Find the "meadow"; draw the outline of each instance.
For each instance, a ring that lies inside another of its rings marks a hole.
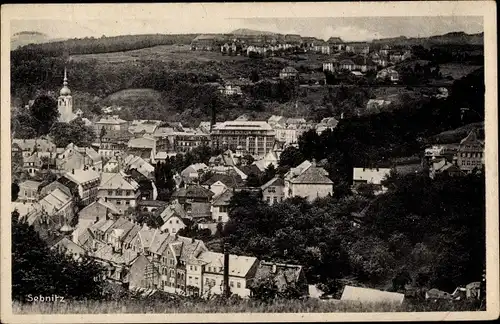
[[[69,301],[62,303],[29,303],[13,302],[13,314],[99,314],[122,313],[239,313],[339,313],[362,312],[413,312],[444,311],[479,311],[479,304],[465,301],[453,301],[432,302],[422,301],[418,302],[406,301],[401,305],[386,303],[362,303],[350,301],[310,299],[306,300],[276,300],[268,303],[252,300],[235,300],[222,303],[214,300],[208,301],[181,301],[177,300],[167,301],[141,299],[139,300],[102,301]]]

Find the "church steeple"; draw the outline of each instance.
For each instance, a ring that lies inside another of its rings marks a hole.
[[[71,93],[70,88],[69,90],[68,84],[67,71],[65,67],[64,72],[63,86],[62,89],[60,91],[60,95],[63,96],[69,96]]]
[[[67,73],[66,66],[64,69],[64,76],[63,85],[66,86],[68,85]]]
[[[63,86],[60,91],[60,95],[58,99],[58,110],[60,115],[59,117],[59,121],[64,122],[69,122],[75,118],[73,111],[73,104],[72,99],[71,92],[68,86],[68,82],[67,73],[66,67],[65,66],[64,73]]]

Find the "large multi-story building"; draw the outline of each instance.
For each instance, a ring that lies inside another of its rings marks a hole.
[[[176,132],[173,134],[174,140],[174,151],[178,153],[182,153],[187,152],[198,146],[208,146],[210,142],[210,138],[208,134],[203,133],[194,131],[195,132]]]
[[[129,208],[137,206],[137,201],[140,195],[139,187],[138,183],[129,176],[120,171],[116,173],[101,173],[101,182],[99,187],[98,196],[100,198],[102,197],[106,201],[111,203],[122,213]]]
[[[259,156],[263,156],[273,148],[275,137],[275,132],[267,122],[263,121],[226,121],[226,122],[216,125],[211,132],[212,146],[222,148],[227,148],[232,150],[236,150],[239,147],[253,155]]]
[[[113,115],[111,116],[107,116],[103,117],[98,121],[95,124],[95,129],[97,137],[101,137],[101,129],[104,129],[104,133],[106,133],[112,131],[119,131],[128,130],[128,123],[126,120],[120,119],[118,115]]]
[[[484,163],[484,143],[478,139],[475,131],[471,131],[460,143],[457,154],[457,162],[458,166],[461,170],[466,172],[470,172],[476,168],[480,169]]]

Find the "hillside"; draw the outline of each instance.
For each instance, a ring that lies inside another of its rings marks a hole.
[[[438,35],[429,37],[413,38],[408,38],[404,36],[389,38],[377,39],[372,41],[373,44],[387,44],[401,46],[408,46],[421,45],[426,46],[449,45],[483,45],[484,39],[484,33],[473,34],[469,34],[462,32],[453,32],[442,35]]]
[[[52,39],[46,34],[35,31],[22,31],[12,35],[10,43],[12,51],[22,46],[33,44],[37,44],[57,41],[62,39]]]
[[[251,30],[253,29],[240,28],[242,29],[237,29],[229,33],[233,35],[248,36],[269,35],[279,35],[276,33],[267,31]]]

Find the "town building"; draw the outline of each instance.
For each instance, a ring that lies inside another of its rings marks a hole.
[[[12,148],[17,147],[21,150],[23,158],[27,158],[31,156],[35,152],[39,155],[48,155],[56,153],[57,149],[55,144],[50,141],[51,140],[40,138],[34,139],[12,139]]]
[[[184,182],[184,183],[188,184],[197,182],[202,174],[208,171],[209,167],[204,163],[196,163],[187,167],[183,170],[182,170],[180,174]]]
[[[173,148],[175,152],[180,153],[184,153],[192,150],[193,148],[203,146],[210,146],[210,136],[205,133],[193,130],[192,131],[176,132],[173,133]]]
[[[286,68],[282,69],[279,75],[279,78],[282,79],[298,79],[299,73],[295,68],[288,66],[290,67],[284,67]]]
[[[74,208],[73,200],[71,196],[69,196],[59,189],[55,189],[44,197],[39,200],[40,205],[43,213],[49,217],[56,225],[58,229],[62,227],[71,223],[73,219],[74,215]]]
[[[228,279],[230,292],[243,298],[248,298],[250,295],[250,291],[249,286],[256,273],[259,262],[255,257],[241,256],[231,254],[228,256],[229,260]],[[224,265],[224,254],[208,251],[200,253],[199,258],[204,266],[204,271],[202,274],[202,281],[200,287],[203,296],[212,295],[223,295]]]
[[[88,228],[93,224],[100,220],[113,219],[117,219],[120,215],[120,211],[111,203],[107,202],[103,199],[100,199],[88,205],[81,210],[78,214],[78,220],[77,229],[82,230]]]
[[[86,168],[80,169],[74,169],[69,172],[67,172],[57,181],[69,188],[74,190],[74,192],[79,194],[80,199],[80,203],[85,206],[97,200],[98,189],[100,182],[100,174],[98,171]]]
[[[71,143],[65,147],[64,151],[57,154],[55,162],[56,166],[56,169],[60,172],[70,171],[74,169],[87,168],[91,168],[97,171],[101,171],[103,166],[102,163],[102,158],[93,148],[85,147],[79,147]]]
[[[99,139],[100,138],[102,137],[102,133],[107,134],[105,133],[116,131],[127,131],[128,129],[128,123],[127,121],[122,119],[117,115],[112,115],[110,116],[105,116],[95,123],[95,129],[96,135]],[[104,131],[101,130],[104,129]]]
[[[30,176],[34,176],[37,172],[39,172],[41,168],[43,163],[36,153],[33,153],[32,155],[23,159],[23,169],[27,171]]]
[[[141,136],[147,134],[151,135],[155,133],[158,128],[163,122],[159,120],[133,120],[130,124],[128,128],[128,131],[136,136]]]
[[[460,142],[457,153],[457,160],[458,166],[462,171],[466,172],[470,172],[475,169],[482,169],[484,165],[484,142],[478,139],[477,135],[475,130],[473,130],[463,139]]]
[[[115,173],[102,173],[100,185],[98,191],[98,197],[103,198],[108,202],[112,203],[122,213],[127,209],[131,207],[133,208],[137,205],[137,201],[140,195],[139,187],[138,183],[125,173],[121,172]]]
[[[38,190],[41,184],[41,182],[30,180],[25,180],[19,184],[19,189],[18,200],[20,201],[31,202],[38,201],[39,195]]]
[[[142,136],[144,137],[132,138],[130,139],[127,145],[127,154],[139,157],[143,159],[148,162],[154,163],[154,159],[156,155],[156,139],[147,135]]]
[[[375,195],[376,194],[386,192],[387,188],[382,185],[382,181],[387,178],[390,174],[391,170],[390,168],[366,168],[354,167],[353,170],[353,189],[362,184],[369,184],[373,185]]]
[[[117,155],[121,154],[127,150],[129,141],[134,136],[128,130],[124,129],[118,130],[111,130],[105,131],[103,135],[99,137],[99,143],[97,143],[98,148],[98,153],[103,157],[110,158]]]
[[[324,169],[320,167],[317,167],[314,161],[312,163],[306,160],[302,163],[285,174],[284,183],[285,181],[284,197],[285,199],[296,196],[303,197],[310,201],[333,194],[333,182],[328,177],[328,172]]]
[[[380,70],[379,73],[378,71],[376,78],[380,80],[387,80],[391,82],[397,82],[400,80],[399,73],[393,68],[391,67]]]
[[[229,218],[229,202],[233,195],[233,189],[226,189],[222,192],[221,192],[214,197],[211,204],[211,208],[212,220],[215,222],[224,224],[228,222]]]
[[[269,181],[262,186],[261,185],[262,194],[262,198],[267,204],[272,205],[283,201],[285,197],[285,186],[283,178],[279,177],[275,177]]]
[[[308,293],[308,286],[306,277],[302,266],[298,265],[260,261],[256,269],[254,277],[250,282],[251,295],[253,295],[253,290],[258,286],[260,282],[267,280],[271,280],[276,286],[279,292],[284,292],[287,288],[292,288],[305,297]]]
[[[326,130],[328,129],[332,130],[337,126],[338,122],[338,121],[336,118],[332,117],[326,117],[328,118],[323,118],[316,126],[316,131],[319,135],[320,134]]]
[[[275,132],[267,122],[259,121],[227,121],[214,127],[211,134],[212,142],[212,146],[227,149],[236,150],[240,146],[246,151],[253,155],[259,156],[263,156],[272,149],[275,139]]]

